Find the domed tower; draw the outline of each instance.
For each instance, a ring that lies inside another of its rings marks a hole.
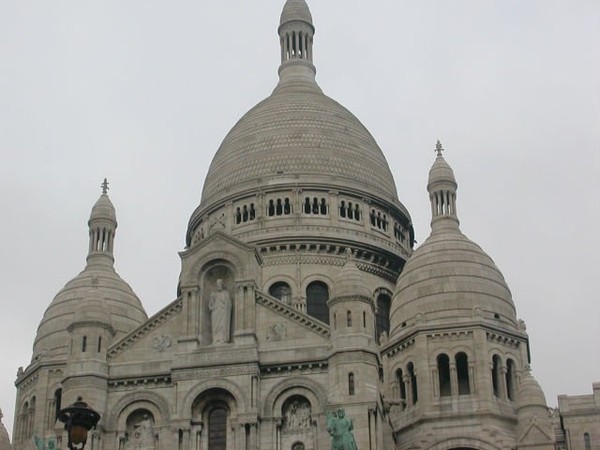
[[[370,133],[351,112],[325,94],[316,82],[313,55],[315,29],[309,8],[304,0],[287,0],[278,27],[280,50],[279,82],[269,96],[244,114],[223,140],[212,161],[204,185],[200,203],[189,220],[179,288],[187,318],[187,336],[179,340],[189,354],[217,352],[215,333],[225,328],[226,338],[219,334],[218,342],[258,349],[273,383],[291,379],[293,367],[311,366],[311,379],[327,393],[321,407],[354,406],[345,413],[357,418],[356,426],[366,430],[382,417],[378,384],[380,364],[379,336],[389,332],[389,305],[397,277],[412,251],[414,236],[410,215],[398,198],[394,179],[384,155]],[[224,312],[228,320],[217,320],[213,300],[225,295],[231,298],[232,310]],[[274,427],[289,403],[269,412]],[[353,367],[355,393],[351,395],[348,369]],[[329,440],[324,422],[320,425],[322,445]],[[324,386],[343,385],[338,394]],[[361,447],[369,444],[366,432],[361,438]]]
[[[517,396],[516,406],[518,417],[518,425],[517,429],[518,443],[518,448],[523,449],[525,448],[535,450],[551,450],[555,448],[555,439],[554,430],[551,419],[545,396],[539,384],[526,366],[518,389]]]
[[[516,444],[516,413],[517,387],[524,367],[529,363],[528,338],[522,321],[518,321],[510,291],[500,271],[486,252],[460,232],[456,201],[457,184],[453,171],[442,155],[443,148],[438,141],[436,159],[429,173],[428,189],[432,210],[431,233],[427,240],[413,253],[398,280],[392,301],[390,339],[383,351],[388,363],[387,371],[392,382],[388,395],[393,406],[392,420],[401,448],[408,448],[418,440],[427,444],[422,448],[433,448],[442,440],[456,442],[457,446],[479,448],[480,441],[493,442],[501,448],[514,448]],[[429,435],[427,423],[435,421],[440,431],[434,436]],[[464,415],[472,417],[469,427],[465,427]],[[409,426],[413,431],[405,433]]]
[[[131,332],[147,320],[147,315],[140,301],[129,285],[114,270],[114,242],[117,223],[115,209],[107,193],[109,184],[104,179],[101,196],[93,206],[88,223],[89,239],[87,262],[84,270],[66,284],[58,293],[47,308],[39,325],[33,347],[32,363],[23,371],[19,371],[16,382],[18,411],[25,411],[15,420],[13,437],[17,448],[30,440],[33,435],[42,436],[49,430],[54,431],[55,418],[60,405],[71,404],[81,395],[96,408],[103,408],[102,393],[90,398],[90,388],[106,392],[106,349],[112,340],[120,338]],[[48,403],[57,408],[47,408]]]
[[[398,199],[394,180],[383,153],[369,132],[351,112],[324,94],[316,82],[313,61],[313,39],[315,31],[311,14],[304,0],[288,0],[284,6],[278,30],[281,48],[280,80],[272,94],[245,114],[226,136],[212,161],[205,181],[200,204],[191,216],[187,233],[188,254],[215,234],[227,236],[252,248],[260,260],[256,275],[258,289],[284,300],[294,307],[329,325],[330,319],[326,303],[331,296],[337,274],[344,264],[346,250],[351,249],[365,284],[371,292],[391,292],[400,271],[411,252],[414,234],[409,213]],[[186,279],[186,254],[181,280],[182,286],[194,281]],[[321,300],[313,300],[311,293],[322,296]]]

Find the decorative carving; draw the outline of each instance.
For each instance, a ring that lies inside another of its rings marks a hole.
[[[219,216],[214,216],[210,219],[209,224],[209,235],[211,235],[216,232],[219,231],[224,231],[226,228],[226,217],[224,212]]]
[[[287,330],[284,324],[278,323],[273,325],[267,329],[266,337],[267,341],[280,341],[287,337]]]
[[[191,243],[193,247],[199,243],[199,242],[205,238],[204,232],[204,228],[202,226],[198,226],[193,235]]]
[[[173,380],[177,381],[211,378],[220,378],[229,376],[244,375],[254,375],[258,373],[258,371],[255,365],[244,365],[242,366],[238,366],[218,367],[202,369],[194,369],[178,371],[173,374]]]
[[[172,339],[167,335],[159,335],[161,336],[156,336],[153,341],[153,348],[159,352],[162,352],[171,347],[172,343]]]
[[[150,413],[146,411],[138,411],[129,418],[127,426],[127,439],[126,450],[155,450],[154,419]]]
[[[311,416],[312,412],[310,403],[305,398],[298,396],[294,397],[285,404],[283,414],[284,419],[283,422],[283,434],[295,434],[304,433],[310,431],[312,421]]]
[[[145,336],[150,332],[168,320],[174,315],[179,313],[182,309],[183,300],[180,298],[173,302],[156,315],[150,320],[111,346],[108,350],[108,358],[110,359],[115,357]]]
[[[230,325],[232,304],[230,295],[224,288],[223,279],[217,279],[216,284],[216,290],[211,293],[208,306],[211,313],[212,337],[212,343],[215,344],[229,343]]]

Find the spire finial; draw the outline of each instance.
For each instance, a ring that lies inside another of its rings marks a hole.
[[[437,142],[435,151],[437,152],[437,156],[440,157],[442,156],[442,151],[443,153],[444,149],[439,139]]]
[[[102,190],[102,194],[107,194],[109,189],[109,184],[106,177],[104,179],[101,185]]]

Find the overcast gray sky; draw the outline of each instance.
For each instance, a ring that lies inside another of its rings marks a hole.
[[[597,287],[600,273],[600,3],[596,0],[315,0],[309,1],[316,26],[314,57],[322,90],[354,112],[371,131],[386,155],[397,183],[399,197],[412,214],[419,243],[429,235],[429,204],[425,186],[437,139],[441,139],[459,182],[458,210],[463,232],[490,254],[504,274],[512,290],[519,317],[526,321],[531,341],[533,371],[553,406],[559,393],[590,394],[592,381],[600,381],[600,300]],[[140,297],[150,315],[174,300],[187,220],[199,202],[205,173],[223,137],[245,111],[270,93],[277,80],[279,53],[276,30],[283,0],[175,1],[0,0],[0,249],[0,293],[2,300],[0,355],[0,404],[11,435],[15,395],[14,380],[18,365],[28,365],[37,325],[55,293],[84,267],[87,245],[87,220],[103,177],[108,177],[119,223],[116,244],[116,269]]]

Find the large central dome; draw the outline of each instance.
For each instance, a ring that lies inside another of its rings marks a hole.
[[[315,182],[329,181],[335,184],[351,183],[365,191],[384,196],[389,200],[397,200],[395,184],[384,155],[371,135],[354,115],[338,103],[320,92],[315,85],[312,90],[302,86],[278,89],[269,97],[257,105],[241,118],[225,138],[214,158],[205,181],[202,198],[203,203],[212,203],[240,191],[293,178],[308,178]]]
[[[288,0],[281,15],[279,30],[281,49],[280,81],[272,94],[245,114],[224,139],[211,164],[204,185],[201,204],[196,213],[202,213],[218,204],[261,187],[294,183],[299,185],[316,184],[334,189],[352,186],[356,191],[375,196],[400,207],[393,177],[383,153],[370,133],[352,113],[322,92],[315,80],[315,69],[312,63],[312,47],[314,31],[311,14],[304,0]]]
[[[187,246],[192,246],[219,230],[249,244],[269,247],[274,241],[279,245],[295,245],[299,242],[318,240],[343,247],[351,242],[366,254],[383,246],[394,266],[400,268],[404,260],[397,253],[409,254],[412,248],[413,231],[409,213],[398,199],[395,182],[385,157],[372,135],[350,111],[323,93],[315,79],[316,72],[313,62],[313,37],[315,32],[310,11],[304,0],[287,0],[282,13],[278,30],[281,52],[278,84],[270,95],[247,112],[228,133],[214,157],[205,180],[200,204],[191,216],[186,237]]]

